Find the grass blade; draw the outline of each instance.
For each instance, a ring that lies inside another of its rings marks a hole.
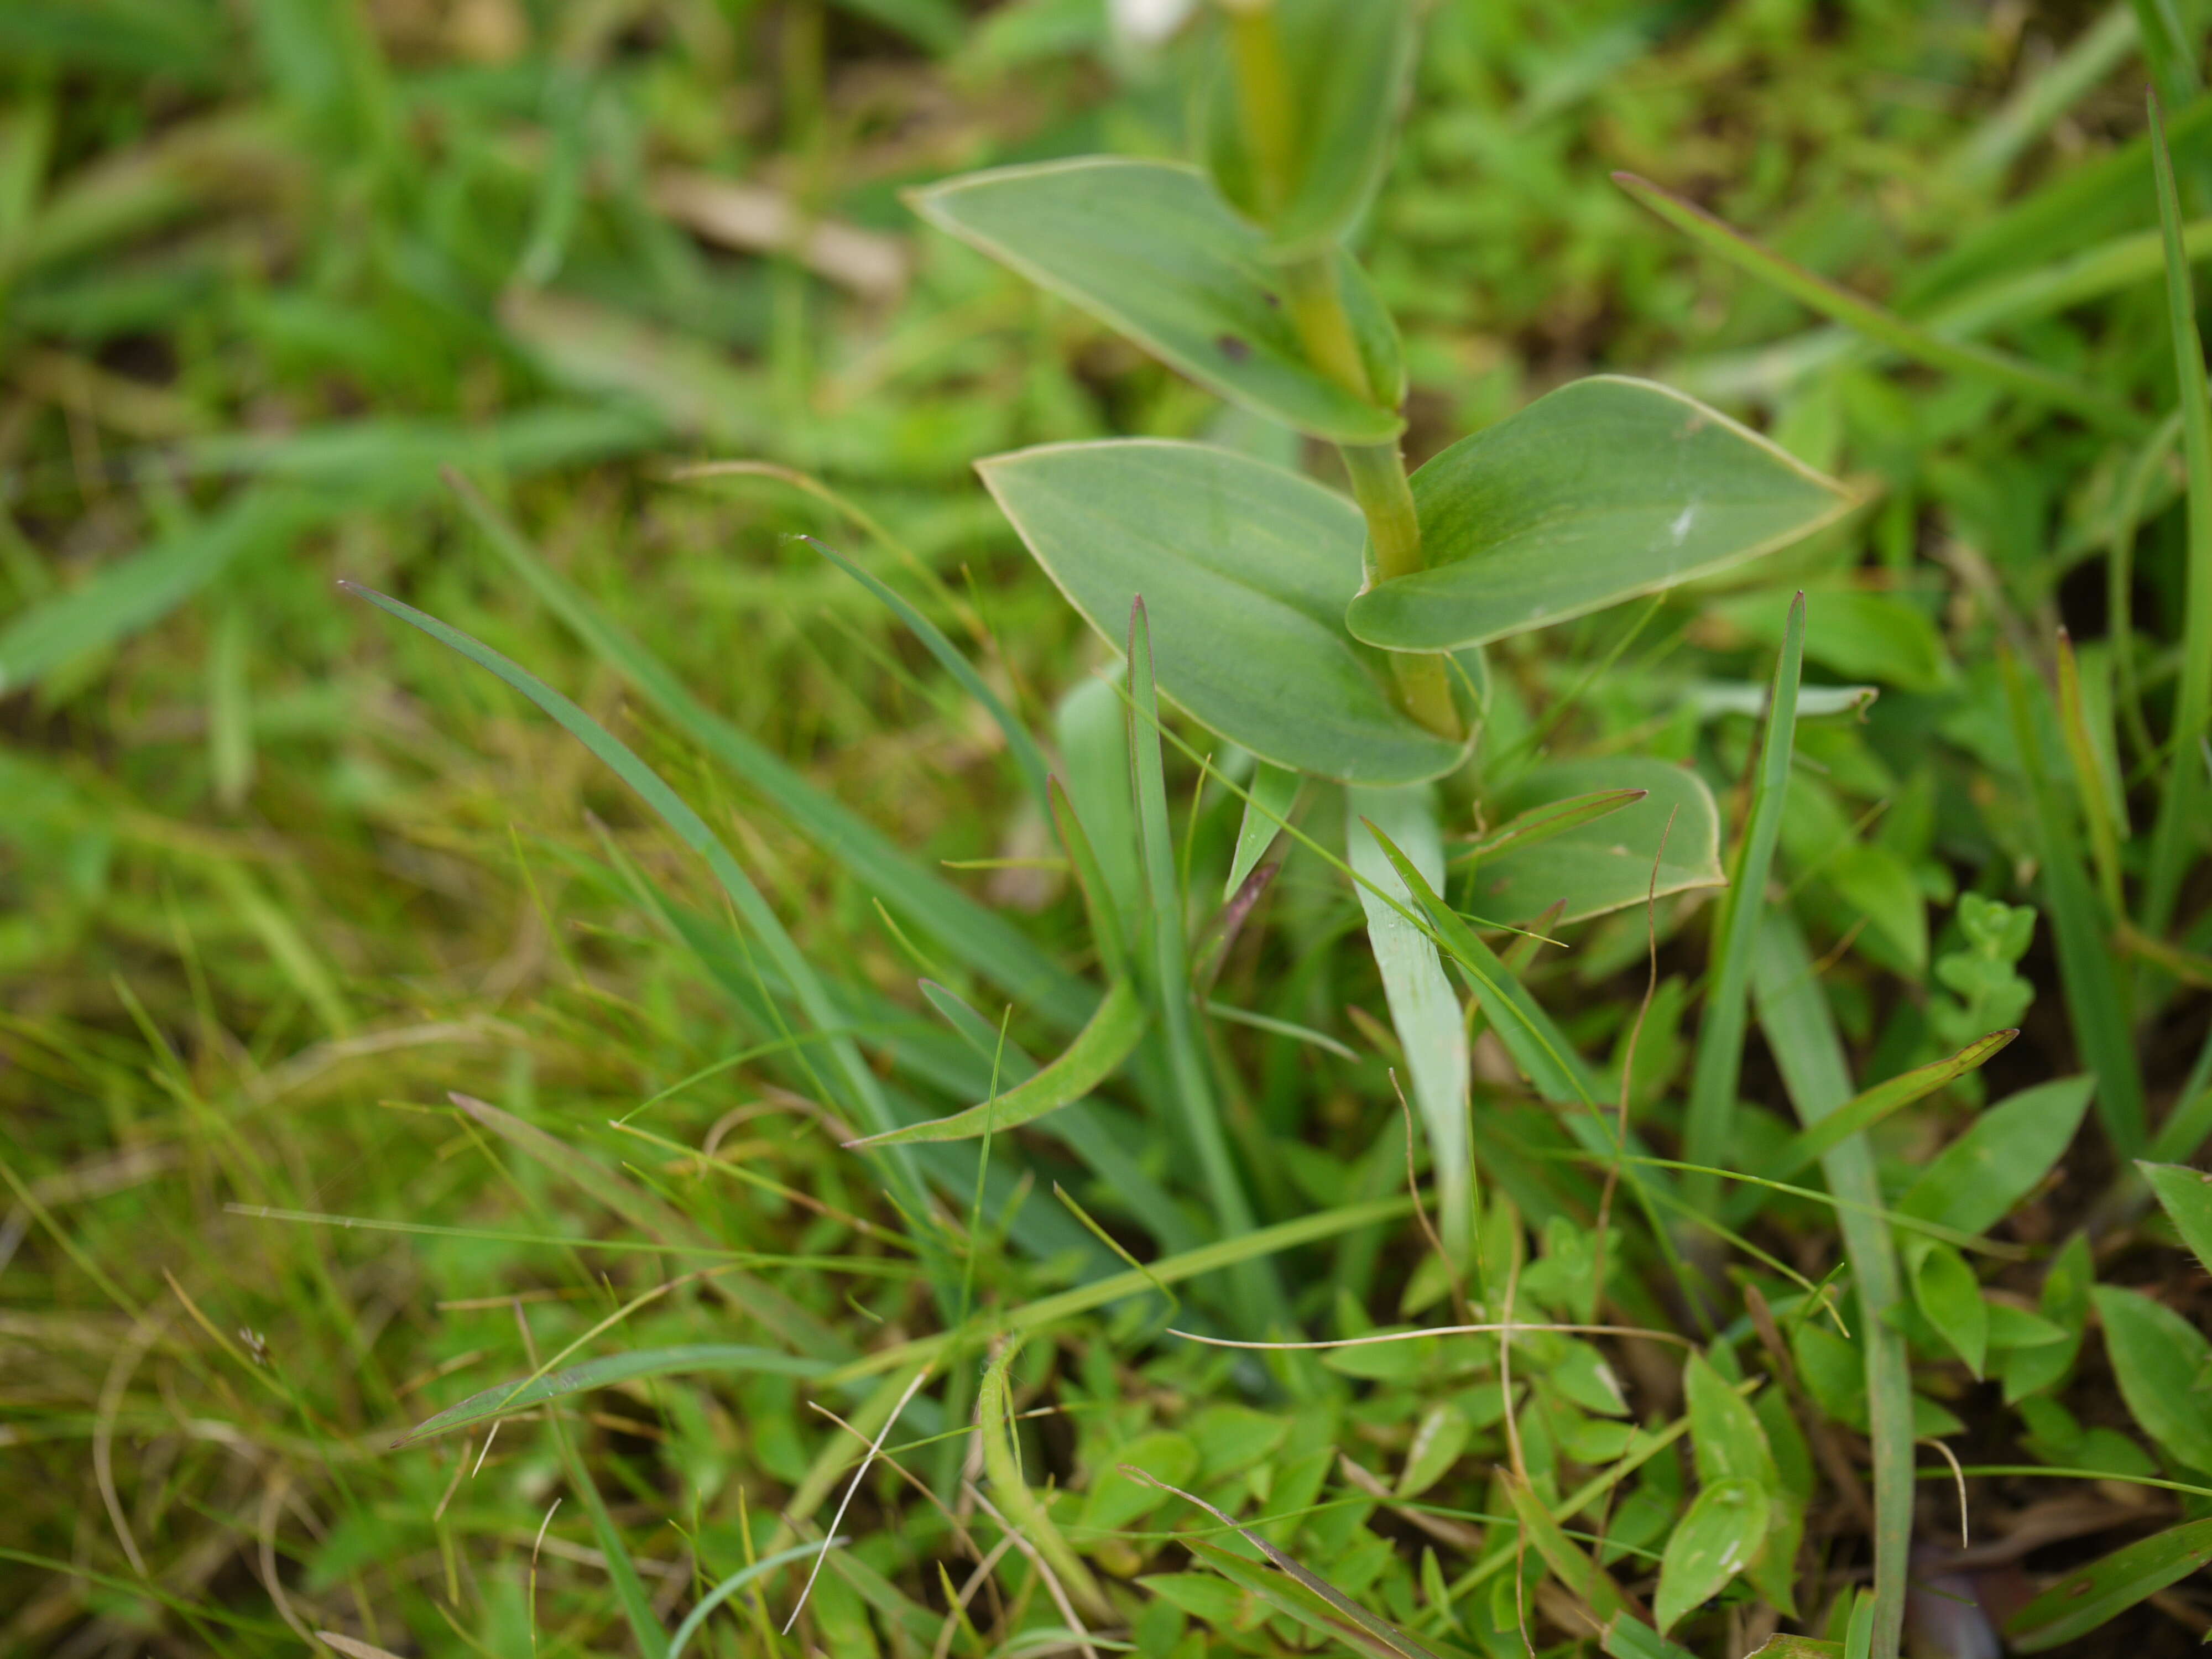
[[[1779,1181],[1790,1178],[1846,1139],[1877,1124],[1898,1110],[1938,1091],[1986,1062],[2020,1035],[2016,1028],[1987,1035],[1947,1058],[1900,1074],[1863,1092],[1816,1124],[1803,1130],[1785,1147],[1772,1176]]]
[[[2094,1630],[2130,1607],[2212,1563],[2212,1517],[2193,1521],[2140,1540],[2067,1575],[2015,1613],[2004,1627],[2014,1651],[2039,1653]]]
[[[1052,961],[999,915],[976,903],[915,861],[873,826],[817,788],[788,764],[700,702],[669,671],[549,565],[465,478],[449,471],[446,479],[503,564],[599,659],[616,669],[692,742],[771,800],[793,823],[905,920],[927,931],[950,953],[1064,1031],[1077,1030],[1091,1012],[1096,994]]]
[[[1435,1175],[1443,1249],[1455,1265],[1470,1261],[1476,1188],[1471,1120],[1471,1062],[1466,1019],[1434,942],[1400,909],[1414,896],[1384,852],[1374,820],[1382,819],[1396,842],[1413,849],[1412,860],[1432,883],[1443,880],[1443,851],[1433,791],[1425,785],[1391,790],[1347,789],[1347,859],[1354,871],[1382,891],[1358,887],[1370,945],[1407,1062],[1407,1090],[1429,1141]]]
[[[698,814],[645,763],[574,702],[501,654],[420,611],[373,590],[346,582],[341,585],[494,674],[544,710],[627,784],[682,841],[705,861],[742,920],[759,939],[815,1030],[828,1032],[843,1024],[819,980],[759,890]],[[844,1086],[838,1092],[863,1124],[877,1133],[900,1127],[876,1079],[849,1038],[831,1036],[823,1042]],[[929,1212],[919,1169],[901,1149],[891,1150],[885,1166],[900,1203],[915,1217]]]
[[[1195,1145],[1220,1231],[1226,1237],[1250,1231],[1255,1220],[1233,1159],[1194,1014],[1182,894],[1168,813],[1160,732],[1159,705],[1146,612],[1141,595],[1133,600],[1129,623],[1127,726],[1141,869],[1150,899],[1154,990],[1159,1000],[1174,1089],[1182,1104],[1183,1126]],[[1247,1285],[1246,1310],[1262,1326],[1287,1319],[1281,1291],[1270,1269],[1254,1263],[1240,1275]]]
[[[1143,1004],[1132,981],[1123,978],[1111,984],[1093,1017],[1064,1053],[1030,1079],[992,1099],[952,1115],[848,1143],[854,1147],[869,1148],[966,1139],[1020,1126],[1081,1100],[1126,1059],[1143,1034],[1146,1020]]]
[[[1712,254],[1820,313],[1928,367],[1978,377],[2042,405],[2057,408],[2118,432],[2140,436],[2148,424],[2133,410],[2091,386],[1986,346],[1936,334],[1779,255],[1698,206],[1632,173],[1615,172],[1612,178],[1631,196]]]
[[[2051,715],[2039,684],[2030,681],[2008,653],[2000,652],[1999,662],[2016,739],[2035,806],[2030,817],[2040,856],[2040,886],[2051,920],[2068,1014],[2081,1057],[2099,1080],[2095,1105],[2117,1151],[2127,1160],[2143,1155],[2148,1145],[2148,1109],[2138,1054],[2109,934],[2076,841],[2068,800],[2046,772],[2044,756],[2063,751],[2050,732]]]
[[[813,1377],[832,1369],[828,1363],[756,1346],[720,1344],[641,1350],[603,1357],[535,1378],[502,1383],[482,1391],[424,1420],[392,1444],[395,1449],[415,1445],[434,1437],[528,1409],[542,1401],[642,1377],[665,1375],[736,1372]]]
[[[1875,1564],[1869,1626],[1875,1659],[1897,1659],[1902,1628],[1913,1517],[1913,1413],[1909,1361],[1903,1336],[1888,1323],[1891,1310],[1903,1304],[1904,1287],[1870,1146],[1862,1133],[1830,1148],[1821,1161],[1851,1267],[1861,1313],[1873,1455]],[[1787,909],[1761,906],[1751,953],[1760,1025],[1802,1122],[1809,1129],[1845,1106],[1852,1092],[1842,1045],[1810,953]]]
[[[809,534],[797,537],[852,577],[887,607],[900,619],[958,684],[984,708],[1000,729],[1026,784],[1040,808],[1049,811],[1046,763],[1031,734],[1008,709],[951,641],[910,602],[866,569]]]
[[[1224,890],[1224,902],[1234,898],[1245,880],[1274,842],[1297,801],[1303,781],[1299,775],[1262,761],[1256,765],[1249,794],[1246,798],[1229,874]]]
[[[2150,145],[2165,251],[2169,322],[2183,419],[2183,452],[2187,473],[2186,570],[2180,681],[2172,725],[2166,744],[2169,765],[2153,835],[2140,917],[2145,933],[2162,935],[2172,919],[2184,876],[2204,826],[2207,783],[2197,752],[2198,740],[2212,720],[2212,392],[2208,392],[2204,352],[2195,310],[2191,270],[2181,240],[2181,216],[2172,162],[2155,93],[2148,95]]]
[[[1734,1116],[1746,1034],[1752,963],[1761,916],[1768,912],[1765,890],[1778,837],[1793,751],[1805,632],[1805,597],[1801,592],[1790,605],[1774,678],[1743,836],[1713,924],[1712,957],[1686,1120],[1684,1158],[1689,1164],[1731,1168]],[[1712,1211],[1719,1198],[1717,1178],[1710,1175],[1692,1175],[1685,1183],[1686,1195],[1698,1209]]]

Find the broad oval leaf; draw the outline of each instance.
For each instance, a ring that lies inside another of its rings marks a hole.
[[[1620,376],[1595,376],[1569,384],[1504,421],[1449,447],[1412,477],[1429,569],[1374,586],[1352,601],[1346,621],[1356,637],[1394,650],[1439,651],[1478,643],[1564,620],[1733,565],[1804,537],[1849,511],[1853,499],[1839,486],[1728,417],[1662,386]]]
[[[1662,1634],[1682,1618],[1718,1593],[1754,1561],[1767,1540],[1770,1504],[1765,1490],[1754,1480],[1732,1480],[1705,1486],[1678,1525],[1664,1549],[1654,1611]]]
[[[1025,1082],[963,1111],[850,1143],[854,1146],[868,1147],[965,1139],[1013,1128],[1081,1099],[1126,1059],[1142,1035],[1146,1023],[1145,1008],[1132,981],[1124,977],[1111,983],[1094,1014],[1066,1051]]]
[[[1269,10],[1292,106],[1297,112],[1281,200],[1271,202],[1247,144],[1234,78],[1224,73],[1212,89],[1206,141],[1208,167],[1224,195],[1249,218],[1268,228],[1273,246],[1285,252],[1308,252],[1342,234],[1367,204],[1386,167],[1395,128],[1403,114],[1419,31],[1414,5],[1405,0],[1277,0]]]
[[[931,222],[1124,333],[1177,369],[1226,398],[1297,429],[1340,443],[1381,443],[1395,438],[1404,425],[1395,410],[1358,397],[1310,365],[1292,324],[1278,271],[1268,264],[1266,234],[1239,218],[1201,172],[1179,164],[1109,157],[1089,157],[983,171],[933,185],[911,198],[915,209]],[[1338,256],[1335,270],[1371,382],[1392,394],[1402,376],[1393,325],[1371,287],[1348,257]]]
[[[2143,1539],[2065,1576],[2015,1613],[2004,1627],[2014,1651],[2039,1653],[2086,1633],[2169,1585],[2212,1564],[2212,1518],[2197,1520]]]
[[[1983,1374],[1989,1341],[1989,1313],[1976,1274],[1961,1253],[1948,1244],[1923,1238],[1913,1241],[1905,1252],[1915,1303],[1945,1343],[1960,1357],[1978,1378]]]
[[[2137,1167],[2142,1171],[2183,1239],[2206,1267],[2212,1271],[2212,1174],[2180,1165],[2138,1161]]]
[[[1509,848],[1479,861],[1471,907],[1477,914],[1498,921],[1524,921],[1564,900],[1561,923],[1569,923],[1644,902],[1655,886],[1657,897],[1726,884],[1719,857],[1719,822],[1715,799],[1702,779],[1688,769],[1646,756],[1556,763],[1534,768],[1486,804],[1498,815],[1530,813],[1545,805],[1608,791],[1642,790],[1643,799],[1549,836]]]
[[[2057,1079],[2031,1087],[1983,1110],[1967,1129],[1930,1161],[1897,1202],[1899,1212],[1971,1234],[1978,1234],[1996,1222],[2042,1180],[2070,1143],[2095,1090],[2095,1078],[2084,1076]]]
[[[423,1421],[394,1443],[395,1448],[410,1445],[440,1434],[523,1411],[545,1401],[647,1376],[679,1373],[738,1372],[812,1377],[833,1369],[828,1363],[755,1346],[726,1344],[684,1346],[610,1355],[553,1371],[534,1379],[520,1379],[481,1391]]]
[[[2107,1352],[2124,1397],[2136,1423],[2173,1459],[2195,1469],[2212,1470],[2212,1344],[2183,1316],[2144,1295],[2111,1285],[2097,1285],[2091,1294],[2104,1326]]]
[[[1041,446],[979,463],[983,479],[1035,557],[1088,622],[1119,649],[1133,598],[1145,599],[1161,691],[1206,726],[1278,766],[1341,781],[1384,786],[1432,779],[1458,764],[1465,747],[1428,731],[1396,706],[1386,655],[1358,643],[1344,630],[1343,606],[1358,585],[1362,519],[1352,503],[1310,480],[1228,451],[1164,440]]]

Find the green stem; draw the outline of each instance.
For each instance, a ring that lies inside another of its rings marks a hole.
[[[1239,0],[1226,7],[1239,113],[1263,209],[1272,215],[1288,198],[1295,156],[1295,106],[1271,4],[1263,0]],[[1310,364],[1357,397],[1371,401],[1376,397],[1343,301],[1334,248],[1289,260],[1281,267],[1290,319]],[[1419,521],[1400,447],[1393,443],[1339,446],[1372,544],[1370,583],[1416,574],[1425,568]],[[1456,740],[1463,732],[1444,659],[1436,654],[1392,653],[1391,663],[1401,700],[1409,714],[1439,734]]]

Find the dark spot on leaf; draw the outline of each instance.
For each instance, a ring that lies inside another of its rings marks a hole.
[[[2089,1578],[2084,1578],[2069,1588],[2068,1594],[2070,1598],[2077,1598],[2089,1593],[2094,1586],[2094,1581]]]
[[[1282,303],[1279,295],[1271,291],[1266,291],[1263,296],[1267,305],[1272,308],[1279,310]]]
[[[1243,362],[1249,357],[1251,349],[1248,342],[1235,335],[1224,332],[1218,337],[1216,345],[1222,354],[1232,362]]]

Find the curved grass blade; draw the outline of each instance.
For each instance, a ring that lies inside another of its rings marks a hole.
[[[1854,1135],[1874,1127],[1898,1110],[1935,1092],[1981,1066],[2019,1036],[2017,1027],[1984,1036],[1947,1058],[1907,1072],[1860,1093],[1840,1108],[1801,1132],[1784,1148],[1774,1177],[1786,1181]]]
[[[1196,1247],[1201,1238],[1163,1186],[1119,1143],[1111,1127],[1085,1102],[1077,1101],[1054,1115],[1048,1132],[1060,1139],[1097,1175],[1132,1217],[1141,1221],[1165,1249],[1176,1252]],[[999,1030],[947,988],[926,980],[920,982],[924,996],[982,1060],[999,1061],[1001,1077],[1016,1085],[1028,1082],[1040,1069],[1026,1052],[1010,1041],[1000,1044]]]
[[[666,1659],[678,1659],[694,1635],[714,1610],[736,1594],[778,1567],[818,1554],[848,1542],[848,1538],[835,1537],[820,1541],[797,1546],[769,1555],[729,1576],[706,1595],[691,1609],[670,1640]]]
[[[1734,1118],[1746,1033],[1752,958],[1761,916],[1769,913],[1765,889],[1778,837],[1792,757],[1805,635],[1805,597],[1801,591],[1791,604],[1775,673],[1745,830],[1713,926],[1713,952],[1686,1119],[1684,1158],[1691,1164],[1730,1168]],[[1697,1175],[1685,1183],[1691,1202],[1709,1212],[1718,1204],[1718,1182],[1711,1176]]]
[[[1089,1013],[1093,994],[1002,918],[916,863],[874,826],[811,784],[783,760],[702,703],[653,655],[620,629],[543,558],[461,475],[448,470],[447,482],[503,564],[600,659],[614,668],[687,738],[771,801],[797,829],[908,921],[927,931],[949,953],[1063,1030],[1076,1030]]]
[[[2039,1653],[2091,1632],[2148,1597],[2212,1564],[2212,1517],[2170,1528],[2125,1547],[2066,1576],[2020,1610],[2004,1626],[2013,1649],[2021,1653]]]
[[[1002,732],[1025,783],[1041,808],[1049,811],[1045,760],[1032,735],[990,688],[963,654],[933,622],[877,576],[811,535],[796,537],[845,572],[890,609],[961,687],[984,708]]]
[[[755,884],[694,809],[629,750],[578,705],[510,659],[434,617],[374,590],[348,581],[340,586],[417,629],[501,679],[544,710],[627,784],[685,844],[702,858],[745,924],[758,937],[811,1023],[819,1030],[832,1030],[843,1024],[820,981]],[[877,1079],[849,1039],[832,1037],[823,1043],[842,1078],[843,1103],[870,1127],[882,1133],[899,1127]],[[916,1164],[895,1151],[886,1166],[899,1201],[915,1216],[928,1214],[927,1197]]]
[[[482,1391],[424,1420],[392,1443],[393,1449],[415,1445],[436,1436],[528,1409],[545,1401],[641,1377],[665,1375],[733,1372],[814,1377],[832,1369],[829,1363],[751,1346],[720,1344],[642,1350],[603,1357],[531,1380],[501,1384]]]
[[[1133,981],[1125,978],[1112,982],[1093,1017],[1063,1054],[1027,1081],[990,1100],[952,1115],[847,1143],[862,1149],[970,1139],[1015,1127],[1080,1100],[1124,1061],[1143,1034],[1146,1016]]]
[[[2089,385],[1984,345],[1938,335],[1776,253],[1697,205],[1632,173],[1615,172],[1613,180],[1631,196],[1711,253],[1813,310],[1929,367],[1979,377],[2043,405],[2055,407],[2125,434],[2140,435],[2148,424],[2136,412]]]

